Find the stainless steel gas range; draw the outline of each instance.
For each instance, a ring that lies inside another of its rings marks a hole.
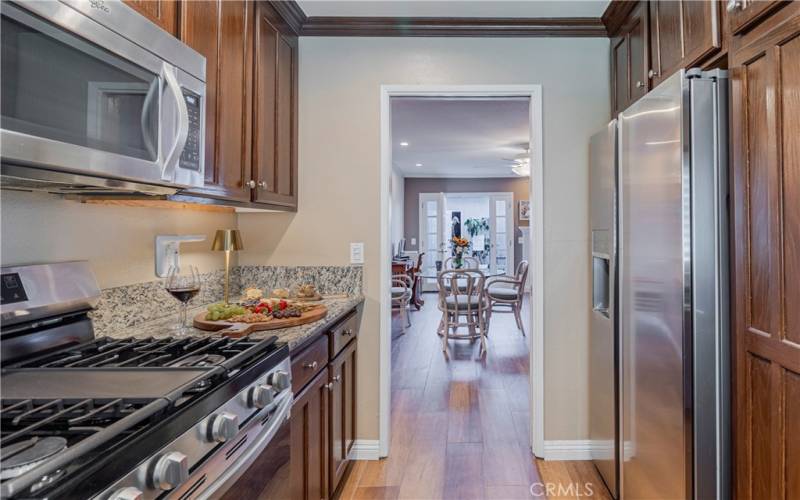
[[[0,495],[4,498],[65,498],[132,499],[221,497],[258,456],[270,455],[271,476],[284,477],[288,468],[288,418],[292,400],[288,347],[270,339],[205,337],[125,339],[95,338],[87,314],[100,294],[85,262],[2,269],[2,405],[0,409]]]

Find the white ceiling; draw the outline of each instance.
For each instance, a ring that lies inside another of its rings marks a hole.
[[[529,138],[529,98],[523,98],[468,98],[426,98],[396,97],[391,100],[393,153],[393,166],[401,174],[408,177],[507,177],[516,175],[511,170],[513,157],[525,152]],[[400,142],[407,142],[409,146],[401,146]]]
[[[332,0],[298,0],[299,5],[307,16],[384,17],[488,17],[503,18],[568,17],[600,17],[608,4],[608,0],[563,0],[559,1],[525,0],[510,1],[476,0],[470,1],[448,0],[429,1],[409,0],[346,1]]]

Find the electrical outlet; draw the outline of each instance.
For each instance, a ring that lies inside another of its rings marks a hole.
[[[364,246],[363,242],[355,242],[350,244],[350,264],[364,264]]]
[[[411,244],[412,246],[416,246],[417,243],[416,238],[411,238]]]

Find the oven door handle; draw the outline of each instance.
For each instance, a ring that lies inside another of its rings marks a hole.
[[[204,500],[218,497],[217,493],[223,493],[232,486],[235,482],[248,468],[273,439],[284,422],[290,415],[290,410],[293,403],[293,395],[289,392],[279,404],[270,419],[269,424],[234,462],[207,488],[198,494],[197,499]]]
[[[188,109],[180,86],[174,73],[174,68],[165,62],[162,65],[161,73],[174,99],[178,109],[179,119],[175,140],[170,151],[164,158],[162,174],[162,180],[169,181],[174,181],[174,175],[175,169],[188,139],[189,124]]]

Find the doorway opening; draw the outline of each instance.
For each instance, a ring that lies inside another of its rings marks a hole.
[[[445,390],[449,399],[478,389],[482,375],[486,383],[504,387],[510,394],[525,395],[507,415],[509,428],[518,430],[528,457],[543,454],[543,300],[537,291],[542,289],[542,180],[541,91],[538,85],[524,86],[383,86],[381,94],[381,211],[381,257],[386,264],[381,275],[382,296],[388,297],[381,305],[380,358],[380,427],[379,456],[389,456],[393,440],[391,400],[400,407],[404,396],[413,398],[412,405],[442,404]],[[512,277],[520,260],[526,260],[529,268],[523,312],[526,336],[514,324],[513,315],[507,315],[511,323],[493,319],[488,331],[488,350],[482,358],[469,341],[451,341],[457,363],[444,361],[436,330],[441,313],[437,311],[438,292],[433,290],[437,269],[456,254],[451,240],[455,236],[468,240],[467,252],[484,274]],[[401,348],[393,341],[391,283],[398,266],[393,257],[406,258],[408,268],[418,267],[421,272],[419,295],[422,303],[418,313],[412,304],[410,319],[418,337]],[[524,372],[512,382],[499,376],[504,349],[513,344],[523,347]],[[523,130],[514,132],[512,114],[499,115],[500,126],[493,133],[482,133],[499,119],[486,111],[473,113],[482,106],[518,107],[523,117]],[[404,133],[396,120],[403,106],[438,111]],[[455,445],[470,443],[470,428],[444,430],[444,435]],[[431,382],[437,377],[449,377],[447,386]],[[494,158],[494,162],[477,160],[481,153]],[[450,145],[434,144],[443,134]],[[502,404],[486,411],[503,412]],[[523,187],[508,187],[513,180]],[[405,362],[405,371],[396,370]],[[425,358],[432,362],[423,367]]]

